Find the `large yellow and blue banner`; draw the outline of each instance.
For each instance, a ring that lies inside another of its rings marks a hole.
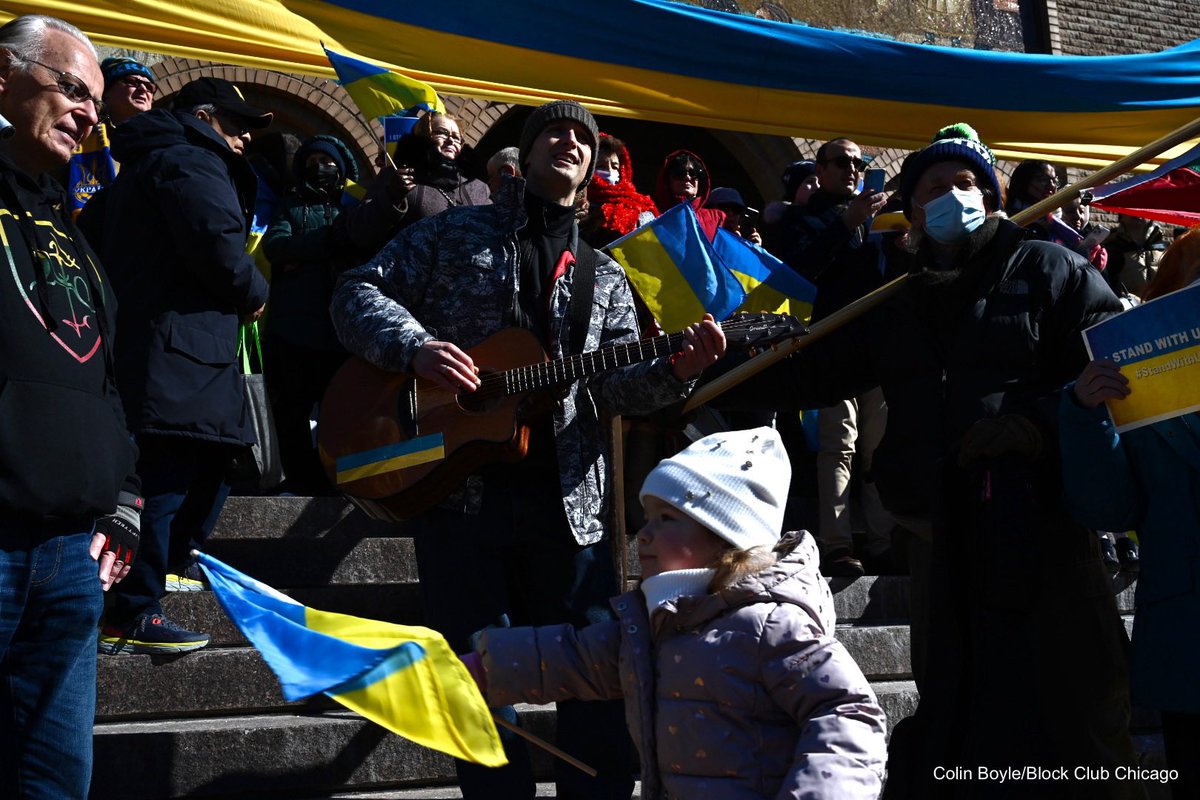
[[[221,606],[279,678],[285,698],[295,701],[321,692],[363,716],[412,741],[450,755],[487,766],[507,764],[493,719],[472,677],[441,635],[427,628],[400,625],[311,609],[209,555],[199,554],[199,561]]]
[[[920,45],[716,11],[669,0],[612,0],[566,3],[543,0],[459,0],[453,3],[366,0],[118,0],[8,0],[0,21],[22,13],[49,13],[75,22],[102,44],[291,72],[332,75],[320,42],[428,84],[440,92],[531,105],[562,97],[577,99],[595,112],[711,128],[826,139],[843,134],[864,143],[913,149],[926,145],[933,131],[958,120],[970,122],[1001,159],[1037,157],[1089,166],[1106,164],[1200,117],[1200,40],[1156,53],[1097,57],[1011,53]],[[1189,148],[1186,143],[1156,158],[1161,164]],[[612,35],[593,35],[599,20]]]
[[[1194,284],[1122,313],[1085,331],[1085,341],[1091,358],[1113,360],[1129,382],[1130,394],[1123,399],[1107,402],[1108,410],[1119,433],[1200,409],[1200,284]]]
[[[701,320],[705,313],[711,313],[717,321],[727,319],[746,299],[746,290],[738,279],[721,261],[700,229],[695,212],[689,203],[680,203],[645,225],[608,245],[606,249],[624,269],[631,283],[661,328],[668,333],[674,333]]]

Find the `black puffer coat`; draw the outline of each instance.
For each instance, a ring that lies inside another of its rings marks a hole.
[[[245,250],[257,184],[250,166],[209,125],[190,115],[154,109],[122,125],[113,137],[113,153],[123,166],[119,177],[106,191],[103,218],[81,220],[108,270],[120,303],[116,349],[118,383],[131,432],[182,435],[216,442],[253,443],[236,354],[239,320],[262,306],[267,298],[267,282]]]

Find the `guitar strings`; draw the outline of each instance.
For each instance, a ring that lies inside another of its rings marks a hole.
[[[606,351],[613,353],[614,369],[657,356],[677,352],[686,339],[686,335],[680,332],[610,346],[586,353],[573,355],[552,361],[518,367],[505,371],[486,374],[474,394],[475,400],[490,400],[513,394],[544,388],[570,380],[569,375],[585,367],[587,362],[599,360],[603,369]],[[763,324],[759,318],[729,320],[719,324],[726,334],[739,332]],[[556,371],[562,371],[562,379],[555,379]],[[667,345],[664,351],[660,352],[660,345]],[[620,363],[622,354],[628,361]],[[635,353],[639,357],[630,359]]]

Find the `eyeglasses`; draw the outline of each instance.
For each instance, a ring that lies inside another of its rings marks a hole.
[[[856,172],[862,172],[866,168],[867,162],[860,158],[843,154],[835,157],[825,159],[820,163],[825,164],[832,164],[841,169],[846,169],[852,166]]]
[[[81,104],[91,101],[99,119],[105,119],[107,115],[107,109],[104,101],[90,94],[90,90],[85,82],[79,77],[67,72],[57,70],[47,64],[31,59],[18,57],[19,60],[35,64],[42,67],[54,75],[57,89],[71,102]]]
[[[431,138],[436,139],[447,140],[461,145],[463,141],[461,135],[444,130],[436,130],[431,133]]]
[[[153,96],[157,93],[158,89],[157,84],[141,78],[131,76],[127,76],[120,79],[123,84],[132,88],[136,91],[144,91]]]
[[[697,167],[690,166],[684,167],[675,167],[671,169],[669,173],[671,177],[678,179],[691,179],[700,180],[705,174],[703,170]]]

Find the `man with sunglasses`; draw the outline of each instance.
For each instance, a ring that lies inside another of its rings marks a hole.
[[[868,238],[868,220],[884,206],[885,194],[857,191],[866,166],[858,144],[840,137],[823,144],[816,153],[814,173],[820,185],[805,205],[789,216],[780,253],[787,263],[819,287],[813,317],[816,321],[882,284],[886,267],[878,246]],[[857,450],[864,477],[861,493],[868,531],[867,555],[882,561],[888,553],[893,522],[883,507],[870,476],[873,453],[882,438],[886,424],[886,404],[878,387],[862,395],[819,410],[817,462],[820,540],[824,575],[854,578],[865,573],[862,561],[854,556],[849,499],[852,461]]]
[[[79,222],[108,267],[120,304],[118,319],[121,331],[115,355],[120,393],[124,402],[128,426],[140,449],[138,472],[152,477],[144,483],[146,501],[143,556],[109,607],[98,643],[101,653],[183,653],[205,646],[209,634],[182,629],[163,614],[160,600],[167,590],[193,590],[188,553],[204,543],[228,494],[225,472],[231,457],[253,441],[236,354],[240,321],[260,316],[267,298],[267,282],[245,250],[258,181],[243,155],[251,131],[268,127],[273,115],[248,104],[234,83],[204,76],[184,86],[175,97],[172,111],[157,107],[116,127],[112,150],[123,166],[118,178],[85,207]],[[168,588],[167,573],[177,576]]]
[[[141,63],[127,57],[109,57],[99,64],[106,84],[102,97],[105,113],[90,135],[77,146],[70,160],[68,186],[73,213],[77,215],[96,193],[115,179],[119,167],[111,154],[112,128],[150,109],[158,88],[149,69]]]
[[[0,274],[7,276],[0,296],[0,518],[0,797],[87,798],[92,768],[92,732],[96,702],[95,630],[106,590],[127,573],[138,543],[139,489],[134,471],[135,450],[129,439],[111,373],[115,301],[100,263],[64,209],[62,187],[53,178],[100,117],[102,79],[94,47],[80,30],[58,19],[32,14],[16,18],[0,28],[0,110],[7,132],[0,135]]]

